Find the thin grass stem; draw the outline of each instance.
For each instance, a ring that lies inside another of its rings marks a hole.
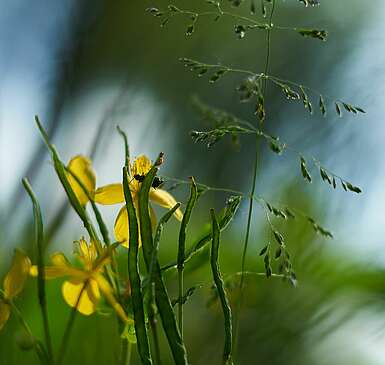
[[[22,178],[23,185],[29,196],[32,202],[33,206],[35,225],[35,236],[37,251],[38,281],[37,279],[39,305],[40,305],[43,320],[43,324],[46,347],[49,361],[50,364],[54,364],[52,344],[49,325],[48,314],[45,284],[44,265],[44,232],[42,216],[40,206],[35,194],[33,191],[31,186],[26,178]]]

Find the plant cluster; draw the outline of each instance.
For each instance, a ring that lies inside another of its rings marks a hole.
[[[273,153],[280,154],[290,150],[299,160],[299,170],[305,181],[311,183],[313,178],[309,168],[310,164],[318,169],[321,180],[335,189],[339,185],[346,191],[361,193],[361,189],[327,169],[319,160],[298,151],[264,130],[266,122],[271,116],[266,107],[266,89],[268,85],[279,88],[288,101],[300,101],[308,112],[314,113],[314,94],[323,117],[332,104],[338,115],[342,117],[342,109],[350,113],[365,113],[362,108],[338,99],[329,98],[303,85],[271,75],[269,69],[271,54],[271,32],[278,30],[294,31],[303,36],[325,41],[328,33],[324,30],[301,28],[289,28],[273,24],[274,11],[279,0],[261,0],[261,21],[225,9],[222,1],[206,0],[209,10],[201,13],[181,9],[171,4],[164,10],[149,8],[148,12],[161,20],[161,26],[165,26],[173,17],[180,16],[189,19],[185,35],[192,36],[200,20],[206,17],[217,21],[222,18],[235,19],[234,32],[240,38],[244,38],[250,30],[266,32],[266,62],[263,72],[255,72],[218,64],[210,64],[186,58],[181,59],[182,64],[199,77],[207,77],[213,85],[230,73],[239,74],[241,78],[237,87],[241,102],[253,102],[255,121],[245,121],[225,111],[213,108],[196,99],[194,103],[198,112],[212,127],[207,130],[193,130],[190,135],[195,143],[203,143],[210,149],[227,136],[238,142],[243,136],[252,135],[255,139],[254,169],[249,193],[205,185],[193,179],[185,180],[157,175],[166,158],[161,152],[153,162],[143,155],[131,160],[126,134],[118,126],[118,131],[124,139],[125,157],[121,181],[97,188],[96,177],[91,160],[82,155],[75,156],[65,165],[37,117],[36,123],[50,153],[55,171],[70,203],[83,225],[88,237],[81,237],[75,244],[74,258],[67,259],[61,251],[50,255],[50,263],[46,265],[42,214],[38,201],[28,181],[23,178],[23,184],[32,201],[35,221],[37,254],[36,265],[22,250],[16,250],[9,272],[5,276],[0,296],[0,329],[4,326],[12,312],[18,318],[29,338],[29,347],[35,350],[42,364],[61,364],[64,358],[76,314],[92,315],[103,302],[118,320],[122,343],[120,364],[126,364],[129,345],[136,344],[142,364],[160,364],[161,358],[158,334],[159,319],[176,364],[188,364],[188,352],[183,339],[184,303],[199,289],[207,284],[212,287],[212,301],[218,301],[223,311],[224,331],[223,364],[232,364],[237,343],[245,276],[250,274],[281,278],[295,286],[297,279],[285,237],[276,227],[274,218],[289,222],[301,218],[306,220],[317,233],[326,238],[332,238],[333,234],[310,216],[286,204],[272,202],[256,194],[256,183],[261,141],[265,141]],[[219,258],[222,231],[227,228],[237,211],[243,199],[249,203],[240,271],[230,277],[221,273]],[[47,311],[46,280],[64,277],[62,294],[65,301],[72,308],[57,357],[53,352]],[[227,192],[229,196],[221,213],[210,210],[210,229],[191,245],[187,245],[188,225],[197,203],[202,196],[211,191]],[[259,254],[263,257],[265,273],[247,272],[245,268],[254,201],[262,208],[270,230],[269,238]],[[41,341],[35,338],[15,302],[29,277],[37,277],[38,297],[43,320],[45,339]],[[187,290],[184,286],[184,268],[191,258],[206,248],[210,248],[209,264],[213,278],[206,284],[198,283]],[[162,233],[166,224],[173,215],[180,223],[176,260],[162,265],[158,258]],[[173,189],[182,184],[190,185],[190,194],[183,212],[180,203],[163,186],[164,181],[173,182]],[[120,204],[120,209],[114,224],[114,241],[111,236],[98,206]],[[170,298],[164,273],[175,269],[178,277],[178,298]],[[241,290],[236,310],[227,293],[234,288]],[[168,209],[165,215],[157,221],[151,202]],[[122,273],[117,263],[121,256],[125,256],[126,268]],[[305,5],[319,5],[319,0],[299,0]],[[229,5],[238,7],[247,1],[231,0]],[[254,1],[250,1],[250,13],[255,16],[256,6]],[[145,271],[140,269],[139,256],[144,258]],[[91,209],[95,218],[91,220],[87,206]]]

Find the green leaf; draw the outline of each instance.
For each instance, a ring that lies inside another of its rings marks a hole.
[[[44,260],[44,244],[43,221],[40,206],[36,196],[33,191],[31,186],[26,178],[22,178],[22,183],[32,202],[33,208],[35,228],[35,239],[37,248],[38,284],[38,297],[43,319],[43,325],[47,350],[47,354],[50,360],[49,361],[53,363],[53,354],[52,345],[49,326],[46,293],[44,269],[45,265]]]
[[[180,364],[188,364],[185,346],[179,331],[171,303],[162,275],[160,266],[157,259],[153,271],[153,278],[155,285],[155,300],[161,319],[162,323],[175,363]],[[149,201],[149,193],[154,178],[157,172],[162,155],[161,153],[158,158],[156,163],[147,174],[142,184],[138,195],[139,207],[140,229],[144,259],[148,272],[150,267],[154,248],[152,233],[152,227],[148,209]]]
[[[80,218],[90,237],[95,242],[96,246],[99,253],[101,252],[101,243],[92,222],[89,218],[84,206],[83,207],[80,203],[71,186],[69,183],[65,166],[61,160],[58,153],[55,148],[50,142],[48,136],[41,123],[38,117],[35,115],[35,121],[41,134],[44,141],[50,151],[54,167],[58,177],[65,191],[69,201],[71,205]]]
[[[226,200],[226,206],[219,216],[219,224],[221,231],[227,228],[229,224],[234,217],[237,212],[242,199],[242,196],[232,196]],[[187,250],[185,258],[185,263],[189,260],[195,255],[205,248],[212,238],[212,232],[210,231],[209,233],[205,234],[192,245],[189,250]],[[169,270],[177,267],[177,263],[178,262],[174,261],[162,267],[162,271]]]
[[[211,269],[214,281],[219,297],[224,317],[224,325],[225,335],[223,355],[223,364],[232,364],[232,317],[231,308],[225,291],[224,286],[223,280],[220,271],[220,267],[218,261],[219,256],[220,236],[220,227],[217,219],[213,209],[210,210],[212,222],[212,242],[210,258]]]
[[[137,216],[130,189],[129,184],[128,170],[126,166],[123,169],[123,186],[127,212],[128,216],[129,232],[128,268],[129,278],[132,295],[132,300],[135,324],[135,329],[138,345],[138,350],[142,364],[152,365],[152,362],[145,320],[143,301],[143,296],[141,286],[141,280],[139,272],[138,263],[139,234]]]

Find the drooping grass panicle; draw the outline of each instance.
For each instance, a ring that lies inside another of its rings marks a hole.
[[[212,208],[210,211],[212,222],[212,244],[211,248],[210,261],[212,273],[215,285],[217,290],[221,305],[224,317],[224,325],[225,335],[223,355],[223,364],[228,365],[233,364],[232,357],[232,317],[231,308],[225,291],[224,284],[220,271],[219,260],[220,234],[220,227],[217,220],[215,213]]]
[[[123,185],[129,224],[129,236],[128,265],[129,280],[131,285],[132,299],[135,323],[135,328],[138,346],[138,351],[143,365],[152,365],[152,360],[150,352],[146,326],[141,285],[138,263],[139,233],[137,217],[129,186],[128,171],[126,165],[123,169]]]
[[[43,220],[40,205],[30,184],[26,178],[23,178],[22,183],[32,202],[34,215],[35,227],[35,237],[37,249],[38,282],[37,280],[38,292],[38,297],[42,315],[45,340],[49,364],[54,364],[53,350],[49,324],[46,294],[44,268],[44,243]]]
[[[185,212],[183,216],[179,233],[178,250],[177,258],[178,280],[179,299],[178,306],[178,315],[179,329],[183,339],[183,305],[182,298],[184,294],[183,281],[183,274],[185,259],[186,234],[187,226],[191,217],[192,211],[194,207],[197,200],[198,194],[197,186],[193,177],[191,177],[191,183],[190,196],[188,201]]]
[[[162,323],[174,360],[176,364],[187,364],[187,354],[184,343],[179,332],[175,315],[172,308],[170,299],[164,282],[158,260],[157,259],[152,273],[155,286],[155,299]],[[138,198],[139,204],[140,232],[142,241],[144,258],[148,272],[151,263],[154,246],[152,234],[151,220],[149,214],[149,192],[154,178],[156,174],[163,155],[161,153],[154,165],[145,177],[140,189]]]

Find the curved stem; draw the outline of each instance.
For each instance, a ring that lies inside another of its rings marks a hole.
[[[248,246],[250,233],[252,215],[253,211],[253,197],[255,192],[258,170],[260,150],[260,137],[257,133],[255,140],[255,156],[253,174],[251,189],[249,200],[249,205],[247,223],[242,255],[240,286],[239,285],[240,294],[235,319],[236,320],[234,342],[234,353],[236,354],[239,335],[240,318],[240,314],[243,302],[243,295],[246,260]],[[271,48],[271,26],[275,9],[275,0],[273,0],[270,14],[269,23],[270,26],[267,30],[266,41],[266,57],[264,73],[266,76],[269,72]],[[267,79],[264,77],[263,84],[263,96],[266,96]],[[259,120],[259,127],[262,131],[262,126],[263,120]]]

